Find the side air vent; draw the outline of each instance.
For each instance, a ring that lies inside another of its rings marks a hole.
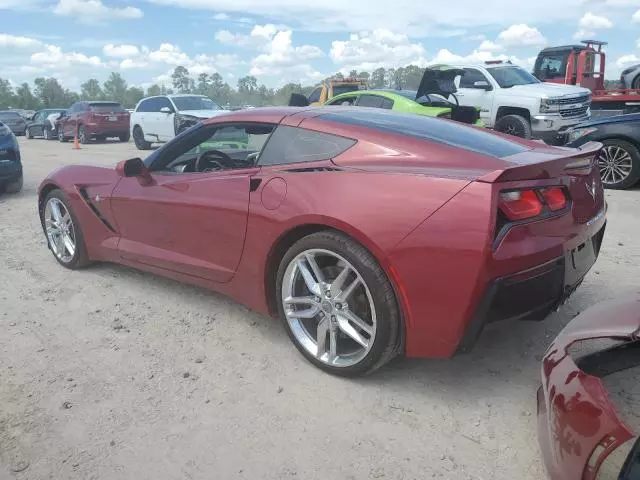
[[[111,232],[116,233],[115,229],[111,225],[101,213],[91,200],[85,188],[80,188],[79,190],[83,198],[89,207],[93,212],[99,219]]]
[[[310,167],[306,168],[303,168],[289,169],[286,171],[291,172],[301,173],[312,172],[323,172],[338,171],[342,171],[342,169],[335,167]]]

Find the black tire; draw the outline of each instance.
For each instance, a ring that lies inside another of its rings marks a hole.
[[[631,86],[632,89],[640,89],[640,75],[637,75],[633,80]]]
[[[43,138],[48,141],[52,139],[52,132],[50,128],[44,127],[43,128]]]
[[[128,131],[127,133],[120,135],[119,138],[120,142],[124,142],[123,143],[129,142],[130,138],[130,134]]]
[[[625,140],[617,139],[606,139],[600,141],[603,145],[603,150],[600,155],[599,162],[605,161],[604,152],[608,147],[616,147],[625,151],[631,158],[631,171],[624,180],[616,182],[609,182],[605,180],[606,176],[604,172],[601,169],[601,176],[604,188],[610,189],[621,190],[629,188],[633,186],[640,181],[640,151],[637,146]]]
[[[26,130],[26,138],[28,139],[32,139],[35,137],[32,134],[30,129],[28,127]]]
[[[63,143],[68,141],[68,138],[64,136],[64,131],[62,127],[58,129],[58,140]]]
[[[85,127],[81,125],[78,129],[78,139],[81,144],[88,144],[90,141],[90,137],[87,135]]]
[[[498,120],[495,126],[495,130],[499,132],[519,137],[525,139],[531,139],[532,135],[532,131],[530,123],[527,119],[519,115],[505,115]]]
[[[42,209],[40,213],[41,224],[47,241],[48,248],[51,250],[54,257],[59,264],[66,268],[73,270],[79,269],[85,267],[91,263],[88,257],[86,246],[80,224],[71,206],[71,204],[66,194],[61,189],[54,189],[47,195],[42,203]],[[69,262],[63,262],[53,253],[46,231],[44,223],[44,214],[47,203],[52,197],[56,198],[62,202],[69,213],[72,220],[75,233],[76,247],[74,255]]]
[[[5,188],[5,192],[13,194],[18,193],[22,190],[23,186],[23,176],[21,175],[18,180],[6,185]]]
[[[276,279],[276,301],[279,315],[291,340],[301,353],[313,364],[324,371],[338,376],[351,377],[369,374],[390,361],[398,352],[400,329],[400,313],[394,290],[387,276],[369,251],[361,245],[342,233],[326,230],[302,238],[289,249],[281,260]],[[368,287],[375,305],[377,322],[374,342],[370,350],[359,363],[346,367],[334,367],[320,361],[300,344],[291,329],[286,317],[281,299],[284,274],[288,265],[299,254],[310,249],[321,249],[336,253],[353,265],[358,271]]]
[[[136,148],[140,150],[149,150],[151,147],[151,143],[144,140],[144,134],[142,129],[140,126],[136,125],[133,130],[133,137]]]

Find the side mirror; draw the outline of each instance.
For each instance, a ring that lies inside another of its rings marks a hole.
[[[169,114],[173,113],[171,109],[171,108],[164,106],[166,107],[162,107],[160,110],[161,113]]]
[[[481,89],[487,91],[488,91],[492,89],[491,85],[486,81],[476,81],[475,83],[474,81],[473,87],[476,89]]]
[[[152,177],[150,172],[141,159],[137,157],[121,161],[116,166],[116,172],[122,177],[137,177],[141,185],[149,185],[152,181]]]

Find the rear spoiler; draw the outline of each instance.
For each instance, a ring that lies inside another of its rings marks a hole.
[[[511,162],[511,166],[500,170],[496,170],[477,179],[477,181],[487,183],[497,183],[513,181],[547,179],[557,177],[563,174],[575,176],[589,175],[595,163],[599,152],[603,145],[598,142],[591,141],[578,148],[567,148],[561,150],[566,151],[566,156],[558,152],[558,147],[540,147],[540,151],[530,150],[508,157],[502,158],[507,162]],[[539,161],[530,161],[530,155],[539,156]]]

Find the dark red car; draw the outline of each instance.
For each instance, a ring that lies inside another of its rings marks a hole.
[[[640,480],[640,298],[628,298],[621,300],[604,302],[587,310],[574,319],[559,335],[548,349],[543,360],[542,385],[538,392],[538,409],[539,441],[549,476],[553,480]]]
[[[103,141],[110,137],[117,137],[122,142],[128,142],[130,137],[130,114],[118,102],[104,101],[81,101],[73,104],[55,123],[59,141],[63,142],[73,139],[77,136],[79,142],[85,144],[93,140]]]
[[[470,349],[486,323],[503,319],[544,318],[576,288],[596,260],[605,229],[605,200],[595,160],[601,145],[593,142],[578,149],[557,148],[504,136],[445,120],[351,107],[328,108],[263,108],[225,114],[195,125],[142,160],[136,158],[120,162],[115,169],[74,165],[55,171],[39,187],[39,211],[51,250],[62,265],[74,269],[94,260],[118,262],[223,292],[256,311],[281,317],[294,343],[311,362],[335,374],[354,375],[372,371],[400,352],[413,357],[447,357]]]

